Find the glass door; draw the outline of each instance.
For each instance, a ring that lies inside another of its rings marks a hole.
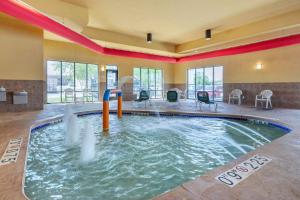
[[[116,70],[112,70],[108,69],[110,70],[106,70],[106,88],[109,89],[117,89],[118,85],[118,71]]]

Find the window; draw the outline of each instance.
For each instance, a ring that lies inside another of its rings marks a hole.
[[[188,69],[187,76],[188,81],[187,79],[188,98],[193,99],[196,97],[196,92],[199,91],[206,91],[209,93],[210,99],[218,101],[222,101],[223,99],[223,66],[212,66],[214,67],[196,68]]]
[[[162,98],[163,90],[163,74],[161,69],[149,68],[134,68],[133,73],[133,78],[134,76],[133,83],[133,90],[134,94],[139,95],[140,90],[145,90],[149,92],[150,96],[150,98]]]
[[[52,61],[47,61],[47,103],[73,102],[78,99],[82,101],[97,101],[98,99],[99,84],[98,75],[98,65],[92,64],[76,63],[72,62]]]
[[[62,89],[61,78],[62,78],[61,71],[61,62],[53,61],[48,61],[47,64],[47,102],[50,103],[56,103],[61,102],[61,93]]]

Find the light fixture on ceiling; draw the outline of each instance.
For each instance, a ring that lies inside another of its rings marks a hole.
[[[147,43],[151,43],[152,41],[152,33],[147,33]]]
[[[211,29],[207,29],[205,32],[205,38],[206,40],[210,40],[211,38]]]

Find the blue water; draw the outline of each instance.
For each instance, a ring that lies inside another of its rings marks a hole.
[[[45,200],[50,199],[100,199],[107,200],[114,199],[129,200],[148,199],[167,191],[210,170],[226,163],[246,153],[283,135],[284,130],[265,124],[258,124],[250,121],[230,120],[206,118],[187,118],[178,116],[166,117],[142,116],[126,115],[120,120],[114,115],[110,116],[111,122],[109,135],[102,134],[102,123],[100,115],[91,115],[77,118],[80,127],[88,120],[95,128],[94,133],[96,137],[96,154],[93,160],[84,164],[80,162],[80,145],[71,146],[65,146],[63,123],[59,123],[36,130],[32,132],[27,163],[25,185],[25,193],[31,199]]]

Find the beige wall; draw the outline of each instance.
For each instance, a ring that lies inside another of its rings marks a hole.
[[[174,69],[174,83],[179,84],[186,83],[186,72],[187,68],[192,67],[203,67],[211,65],[224,65],[224,83],[257,83],[300,82],[300,44],[291,46],[262,51],[251,53],[237,55],[206,59],[193,62],[189,62],[180,64],[175,64]],[[263,70],[256,70],[256,63],[263,63]]]
[[[74,61],[79,62],[94,63],[99,65],[116,64],[119,68],[119,77],[132,75],[133,67],[141,66],[146,67],[158,67],[163,69],[165,82],[170,84],[174,83],[179,84],[186,83],[186,69],[189,67],[202,67],[210,65],[224,65],[224,83],[261,83],[284,82],[300,82],[300,60],[299,55],[300,49],[300,45],[296,45],[257,52],[216,58],[206,59],[198,61],[179,64],[171,64],[139,59],[99,55],[75,44],[48,40],[43,40],[42,31],[38,29],[13,19],[0,14],[0,71],[0,79],[25,80],[45,80],[45,70],[42,66],[44,54],[44,61],[51,59],[56,60]],[[259,61],[263,64],[263,70],[256,70],[255,67]],[[104,82],[104,74],[101,74],[101,82]]]
[[[162,68],[163,70],[165,83],[173,83],[173,65],[171,64],[152,61],[145,60],[141,59],[128,58],[112,56],[104,56],[93,52],[87,49],[71,43],[61,42],[49,40],[44,40],[44,61],[45,61],[44,65],[46,66],[46,60],[60,60],[78,62],[91,63],[100,65],[113,64],[118,65],[119,74],[119,78],[126,76],[132,76],[134,67],[145,67]],[[105,73],[101,72],[100,81],[105,82],[104,78],[105,78],[104,74]]]
[[[13,19],[2,14],[0,14],[0,79],[13,80],[43,80],[43,34],[42,30],[33,27]]]

